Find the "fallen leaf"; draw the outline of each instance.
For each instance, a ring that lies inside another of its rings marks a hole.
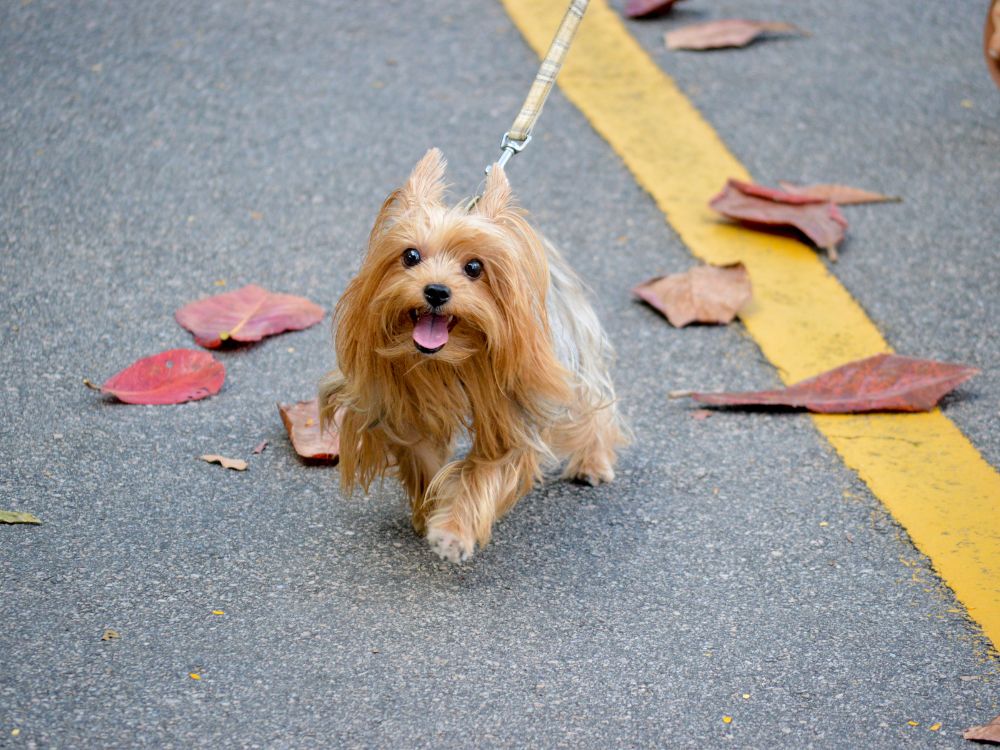
[[[283,422],[296,453],[303,458],[312,459],[337,460],[339,455],[339,434],[332,429],[321,430],[317,398],[307,401],[301,401],[294,404],[277,404]]]
[[[247,285],[236,291],[219,294],[187,304],[175,312],[175,318],[179,324],[194,334],[196,343],[207,348],[217,348],[226,340],[245,342],[258,341],[267,336],[291,330],[299,330],[310,327],[321,320],[325,314],[323,308],[305,298],[293,295],[273,293],[255,285]]]
[[[697,266],[683,273],[653,278],[635,287],[633,293],[665,315],[671,324],[679,328],[694,322],[724,324],[731,322],[739,311],[751,298],[750,278],[742,262],[722,267],[710,266]]]
[[[638,18],[661,14],[670,10],[674,4],[681,0],[628,0],[625,11],[626,16],[633,18]]]
[[[252,452],[254,454],[261,454],[265,450],[270,441],[264,440],[255,447]]]
[[[35,516],[29,513],[0,510],[0,524],[27,524],[38,525],[43,522]]]
[[[200,681],[202,679],[201,678],[200,674],[196,673],[189,673],[189,677],[192,679],[196,681]]]
[[[877,411],[919,412],[931,410],[944,395],[980,371],[972,367],[913,358],[892,354],[881,354],[853,362],[780,390],[734,393],[691,393],[692,398],[702,403],[718,406],[780,406],[806,409],[818,413],[853,413]]]
[[[111,640],[120,639],[121,637],[120,632],[110,628],[104,629],[101,639],[103,641],[107,641]]]
[[[668,48],[672,50],[702,50],[745,46],[764,34],[771,33],[806,35],[805,31],[789,23],[750,20],[746,19],[724,19],[689,25],[666,33],[664,38]]]
[[[1000,716],[998,716],[989,723],[985,725],[971,727],[963,732],[963,738],[970,740],[980,741],[1000,744]]]
[[[141,359],[110,378],[100,387],[84,379],[85,386],[113,395],[123,402],[135,404],[173,404],[206,398],[219,392],[225,379],[225,367],[209,353],[196,350],[174,349]]]
[[[240,471],[245,471],[248,467],[247,462],[241,459],[236,459],[224,457],[216,454],[206,454],[199,456],[200,459],[209,463],[217,463],[225,468]]]
[[[802,186],[780,180],[777,185],[786,193],[805,196],[842,205],[887,202],[901,202],[901,198],[897,196],[888,196],[875,192],[838,184],[817,184]]]
[[[831,260],[837,260],[836,246],[843,239],[848,223],[835,203],[823,199],[789,193],[737,180],[731,178],[720,193],[709,202],[711,207],[728,218],[755,225],[774,226],[791,226],[802,232],[818,247],[826,249]]]
[[[989,73],[998,87],[1000,87],[1000,3],[993,1],[987,13],[987,18],[984,27],[984,55]]]

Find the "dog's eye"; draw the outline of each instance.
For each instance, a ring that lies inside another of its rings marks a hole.
[[[475,259],[468,262],[464,267],[465,274],[470,278],[475,279],[481,276],[483,269],[483,265],[481,261],[477,259]]]
[[[420,252],[414,248],[407,248],[402,254],[402,260],[405,266],[410,267],[418,265],[422,259]]]

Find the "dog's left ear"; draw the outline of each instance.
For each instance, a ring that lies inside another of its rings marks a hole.
[[[494,164],[490,170],[482,196],[476,204],[476,210],[479,214],[492,219],[500,219],[513,205],[513,195],[510,185],[503,168],[498,164]]]

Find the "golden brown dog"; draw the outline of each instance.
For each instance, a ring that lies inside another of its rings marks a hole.
[[[515,204],[503,169],[494,165],[475,207],[445,205],[444,159],[434,148],[416,165],[406,184],[387,198],[372,230],[365,260],[337,305],[335,317],[337,368],[321,382],[320,400],[324,422],[336,420],[340,433],[340,472],[345,492],[360,484],[367,491],[373,479],[394,472],[409,494],[413,526],[441,557],[456,562],[467,560],[476,546],[488,543],[494,521],[510,509],[549,469],[565,461],[563,476],[593,484],[613,480],[616,448],[625,441],[608,370],[612,350],[578,279],[553,246],[538,235]],[[454,461],[455,441],[464,431],[472,440],[467,456]]]

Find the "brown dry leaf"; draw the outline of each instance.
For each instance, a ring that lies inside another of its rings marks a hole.
[[[120,632],[110,628],[104,629],[101,639],[103,641],[107,641],[111,640],[120,639],[121,637]]]
[[[838,184],[817,184],[802,186],[784,181],[778,181],[779,187],[786,193],[805,196],[827,201],[831,201],[839,205],[846,205],[885,202],[902,202],[901,198],[897,196],[889,196],[875,192]]]
[[[989,723],[985,725],[971,727],[963,732],[963,737],[968,740],[972,740],[1000,744],[1000,716],[998,716]]]
[[[679,328],[693,322],[723,324],[731,322],[739,311],[752,297],[749,275],[742,262],[727,266],[697,266],[684,273],[653,278],[635,287],[633,293],[665,315],[671,324]]]
[[[750,20],[746,19],[724,19],[689,25],[666,33],[664,39],[669,50],[703,50],[746,46],[763,34],[770,33],[808,35],[805,31],[789,23]]]
[[[216,454],[206,454],[199,456],[200,459],[209,463],[217,463],[225,468],[240,471],[245,471],[248,467],[247,462],[241,459],[236,459],[224,457]]]
[[[818,413],[858,413],[878,411],[922,412],[932,410],[943,396],[978,373],[978,369],[967,366],[913,358],[892,354],[880,354],[844,365],[780,390],[733,393],[692,393],[691,397],[702,403],[718,406],[777,406],[806,409]]]
[[[765,228],[770,226],[793,227],[801,232],[817,246],[826,250],[831,261],[837,261],[837,246],[844,238],[848,223],[835,203],[822,199],[793,194],[767,187],[730,178],[721,192],[709,202],[710,207],[727,217],[747,224],[753,228]]]
[[[989,10],[984,28],[984,56],[988,70],[996,85],[1000,88],[1000,2],[993,0]]]
[[[339,435],[330,424],[326,430],[321,430],[318,403],[318,398],[307,401],[301,401],[294,404],[278,404],[278,408],[294,449],[299,456],[308,459],[316,459],[337,461],[339,457]]]

